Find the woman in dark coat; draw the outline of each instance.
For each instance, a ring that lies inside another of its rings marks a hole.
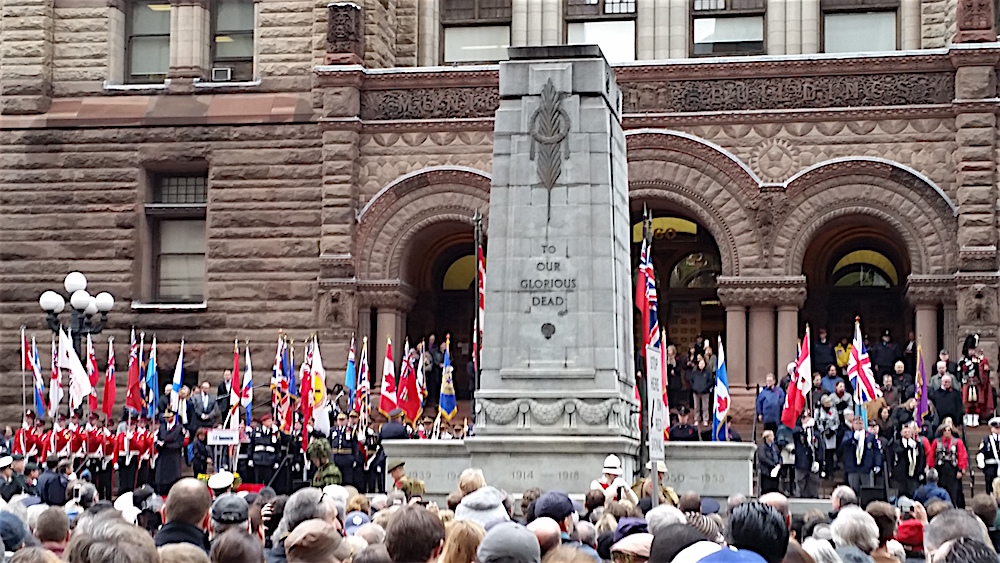
[[[779,470],[781,463],[780,455],[776,445],[774,432],[770,430],[765,430],[762,435],[763,441],[758,447],[756,452],[760,493],[777,492],[779,488],[778,475],[777,470]]]
[[[196,439],[193,445],[192,468],[195,476],[208,473],[208,462],[211,456],[211,452],[207,443],[207,428],[203,427],[197,429],[196,434]]]
[[[175,414],[168,409],[164,414],[164,422],[159,427],[156,438],[156,446],[158,453],[155,470],[156,492],[161,495],[166,495],[174,483],[181,478],[181,466],[182,452],[184,448],[184,435],[182,426],[177,422]]]

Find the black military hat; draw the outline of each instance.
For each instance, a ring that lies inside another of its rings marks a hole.
[[[26,458],[21,454],[13,454],[12,457],[12,461],[22,461]]]
[[[397,407],[389,412],[389,417],[390,419],[397,418],[401,417],[403,415],[403,411],[402,409]]]
[[[25,466],[25,473],[29,473],[33,471],[38,471],[40,470],[39,465],[33,462],[28,462]]]

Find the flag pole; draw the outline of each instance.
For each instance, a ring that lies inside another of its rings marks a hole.
[[[22,392],[22,418],[26,410],[26,366],[25,361],[28,352],[26,347],[27,343],[25,333],[25,327],[23,324],[20,328],[21,334],[21,346],[22,350],[21,357]]]
[[[480,388],[481,371],[480,362],[481,355],[480,350],[482,345],[480,336],[482,329],[480,325],[480,285],[481,284],[479,263],[482,244],[482,213],[477,209],[473,216],[475,257],[475,298],[474,329],[473,340],[475,344],[472,352],[473,356],[473,391],[471,399],[471,412],[476,413],[476,393]]]

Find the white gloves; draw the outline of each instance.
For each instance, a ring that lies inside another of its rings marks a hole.
[[[984,454],[981,452],[979,453],[978,453],[976,457],[977,465],[980,469],[984,469],[985,467],[985,458]]]
[[[819,470],[819,463],[814,461],[811,466],[811,472],[816,474]]]
[[[770,477],[773,478],[777,478],[779,474],[781,469],[781,465],[779,464],[774,467],[770,472]]]

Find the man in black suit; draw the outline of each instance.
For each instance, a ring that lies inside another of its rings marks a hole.
[[[402,423],[402,418],[403,412],[401,408],[396,408],[389,413],[389,421],[381,426],[379,434],[381,440],[407,439],[411,438],[409,429]]]
[[[216,399],[220,414],[223,418],[227,415],[231,406],[230,401],[232,389],[232,382],[233,376],[232,371],[227,369],[223,374],[223,380],[218,386],[217,395]]]
[[[215,426],[219,423],[220,415],[219,407],[216,398],[211,397],[210,392],[211,387],[208,381],[203,381],[200,387],[200,393],[194,395],[188,401],[188,415],[191,427],[195,430],[201,427],[211,428]]]

